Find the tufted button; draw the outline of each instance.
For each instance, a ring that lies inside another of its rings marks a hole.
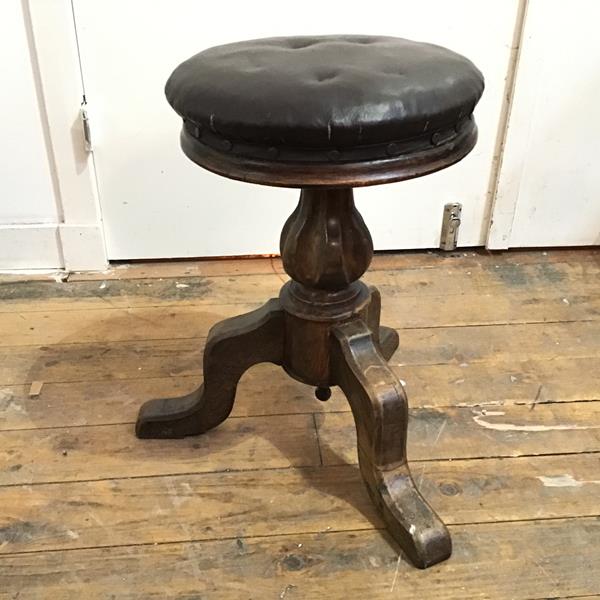
[[[330,151],[327,154],[328,158],[332,161],[336,161],[340,159],[341,157],[341,151],[335,149]]]
[[[279,151],[276,147],[272,146],[267,149],[267,154],[269,158],[274,159],[278,157],[279,155]]]

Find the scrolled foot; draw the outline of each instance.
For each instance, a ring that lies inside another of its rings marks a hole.
[[[201,433],[211,428],[210,420],[206,419],[207,415],[203,408],[203,385],[190,394],[180,397],[150,400],[141,407],[136,424],[136,437],[141,438],[180,438]]]
[[[277,299],[272,299],[260,308],[247,314],[231,318],[216,324],[209,333],[204,353],[204,384],[190,394],[177,398],[158,399],[147,402],[141,407],[136,424],[136,435],[140,438],[179,438],[202,433],[218,425],[225,420],[232,410],[238,381],[247,368],[261,362],[270,362],[281,364],[283,353],[283,313]]]
[[[345,393],[351,406],[356,425],[360,469],[374,503],[379,509],[390,533],[414,564],[422,569],[449,558],[452,549],[451,539],[447,529],[416,488],[409,471],[406,454],[406,442],[408,419],[407,401],[402,386],[388,365],[371,330],[362,320],[356,319],[335,327],[333,331],[332,364],[335,380]]]
[[[361,470],[372,500],[379,510],[390,533],[400,546],[414,565],[420,568],[426,568],[445,560],[450,557],[452,550],[451,538],[446,527],[420,494],[412,478],[407,465],[402,465],[388,471],[384,471],[371,464],[364,454],[360,461]]]

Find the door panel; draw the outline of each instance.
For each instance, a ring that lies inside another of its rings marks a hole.
[[[600,18],[600,4],[595,0],[574,0],[568,3],[558,0],[529,0],[516,76],[515,86],[488,247],[495,248],[580,245],[600,245],[600,172],[596,164],[600,151],[600,113],[596,107],[600,89],[600,38],[597,25]]]
[[[16,1],[0,2],[0,23],[4,24],[0,41],[0,54],[3,58],[0,64],[0,76],[2,83],[2,93],[0,97],[0,141],[3,159],[0,164],[0,225],[12,226],[38,224],[59,223],[55,196],[38,96],[31,52],[22,4]]]
[[[337,0],[294,3],[275,1],[203,3],[196,0],[73,0],[86,95],[88,99],[100,196],[109,258],[119,259],[255,254],[277,252],[280,228],[294,206],[299,192],[234,182],[206,172],[185,158],[177,145],[180,122],[163,97],[163,86],[172,69],[185,58],[211,45],[264,36],[342,32],[393,35],[442,44],[471,58],[484,73],[487,89],[475,113],[481,133],[477,148],[462,163],[445,171],[418,180],[356,190],[357,203],[370,228],[377,249],[438,247],[444,203],[457,201],[463,204],[460,246],[480,245],[485,241],[488,188],[518,5],[517,0],[453,0],[402,1],[369,4]]]

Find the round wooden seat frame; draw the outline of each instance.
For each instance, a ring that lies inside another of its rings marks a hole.
[[[291,377],[317,388],[317,398],[328,399],[330,386],[340,386],[350,403],[356,426],[360,470],[372,499],[380,511],[391,534],[414,564],[424,569],[451,556],[451,539],[446,527],[422,497],[411,476],[406,455],[408,408],[405,390],[387,362],[400,344],[397,331],[380,325],[380,292],[359,281],[373,257],[372,237],[354,204],[352,187],[399,181],[438,171],[462,159],[474,146],[478,130],[470,117],[447,139],[434,138],[424,147],[421,140],[412,147],[404,147],[401,154],[374,161],[344,161],[343,153],[333,154],[328,162],[289,162],[248,158],[236,153],[229,143],[219,150],[204,143],[188,122],[184,124],[181,140],[185,154],[201,166],[226,177],[267,185],[302,188],[298,205],[283,227],[280,246],[284,269],[292,279],[282,287],[279,298],[272,299],[255,311],[223,321],[211,328],[204,352],[204,384],[185,397],[153,400],[142,405],[135,430],[139,438],[177,438],[204,433],[224,421],[232,411],[238,380],[249,367],[265,361],[280,365]],[[397,148],[392,145],[389,154],[396,154]]]

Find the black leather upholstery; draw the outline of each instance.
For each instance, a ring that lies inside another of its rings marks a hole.
[[[177,67],[165,85],[168,101],[183,119],[189,134],[214,149],[255,158],[277,160],[306,160],[326,154],[332,159],[350,154],[353,160],[364,160],[403,153],[415,143],[435,145],[455,135],[468,120],[484,89],[483,75],[468,59],[442,47],[390,37],[337,35],[333,36],[268,38],[213,47],[194,56]]]

